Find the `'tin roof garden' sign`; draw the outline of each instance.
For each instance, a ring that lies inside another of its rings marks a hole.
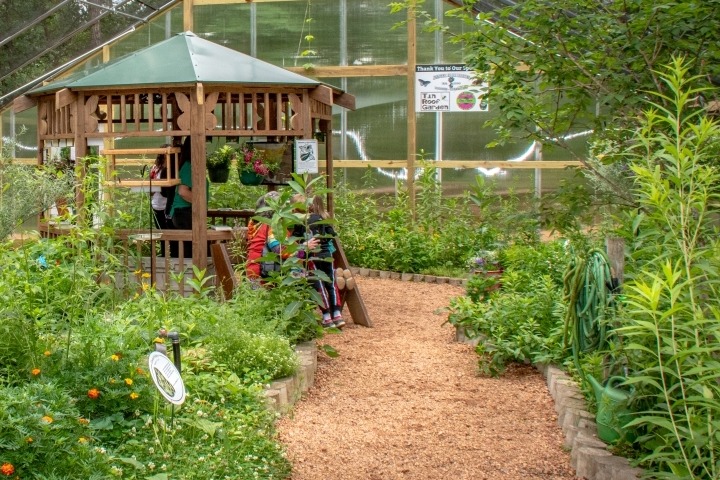
[[[487,83],[479,84],[472,70],[463,64],[448,64],[442,65],[437,64],[433,65],[416,65],[416,96],[415,100],[416,112],[488,112],[488,104],[485,98],[487,91]]]

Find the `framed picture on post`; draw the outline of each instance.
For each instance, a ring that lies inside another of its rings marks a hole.
[[[295,160],[295,172],[299,174],[307,173],[318,174],[318,143],[316,139],[296,139],[294,156]]]

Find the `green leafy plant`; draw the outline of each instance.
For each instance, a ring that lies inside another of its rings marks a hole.
[[[229,169],[236,154],[236,149],[229,145],[223,145],[208,156],[206,162],[207,168],[212,169]]]
[[[717,308],[718,236],[713,214],[719,193],[720,179],[715,162],[720,126],[696,107],[696,99],[706,90],[694,86],[699,79],[689,74],[690,65],[681,58],[675,58],[669,66],[657,72],[666,94],[652,93],[641,129],[636,131],[627,152],[635,179],[634,193],[642,209],[627,220],[633,229],[629,281],[625,284],[626,302],[620,313],[624,326],[618,332],[625,337],[630,369],[629,383],[637,390],[636,408],[639,413],[629,426],[642,429],[644,435],[638,440],[648,451],[641,456],[644,463],[658,472],[656,478],[718,478],[719,435],[720,387],[716,380],[720,355],[720,312]]]

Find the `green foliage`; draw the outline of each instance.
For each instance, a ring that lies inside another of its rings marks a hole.
[[[226,144],[220,147],[209,155],[207,156],[206,165],[208,169],[229,169],[231,165],[232,161],[235,156],[236,150],[231,146]]]
[[[212,336],[207,338],[207,346],[213,350],[213,357],[222,362],[233,372],[242,377],[248,377],[255,381],[269,382],[275,379],[291,376],[295,373],[298,367],[298,361],[294,351],[287,339],[276,335],[264,334],[254,334],[238,328],[232,328],[232,322],[226,322],[219,325]]]
[[[75,399],[57,384],[40,381],[33,381],[17,387],[0,387],[0,448],[2,452],[2,462],[12,464],[16,474],[22,478],[76,478],[101,479],[110,477],[110,466],[105,455],[96,446],[97,432],[86,422],[79,408],[74,405]]]
[[[437,175],[437,169],[423,163],[421,174],[417,182],[418,190],[416,201],[417,219],[413,217],[406,192],[402,191],[394,198],[381,198],[348,190],[342,183],[336,190],[336,215],[341,221],[338,232],[349,262],[353,265],[376,269],[430,274],[442,272],[452,276],[466,275],[468,262],[478,251],[493,250],[499,245],[510,243],[516,240],[529,241],[537,238],[537,218],[533,211],[520,208],[520,200],[512,193],[502,197],[494,193],[494,186],[486,184],[483,177],[478,176],[472,189],[460,198],[443,198]]]
[[[218,475],[245,478],[286,478],[290,467],[274,437],[274,414],[268,412],[262,392],[265,382],[294,373],[298,363],[291,344],[316,336],[317,324],[297,326],[298,310],[314,314],[313,304],[283,295],[280,288],[270,291],[252,289],[246,284],[235,300],[219,304],[213,298],[206,273],[196,269],[188,283],[194,294],[187,298],[157,292],[143,280],[143,271],[129,272],[122,247],[114,243],[112,227],[86,228],[81,218],[106,217],[91,188],[86,186],[87,211],[79,212],[63,238],[25,242],[20,248],[0,244],[0,332],[5,336],[0,349],[0,443],[6,458],[20,478],[193,478],[214,478]],[[147,355],[153,348],[160,328],[181,332],[183,376],[189,391],[186,403],[180,407],[166,408],[146,370]],[[126,285],[130,276],[136,276],[142,288],[117,289],[116,279],[123,278]]]
[[[718,230],[714,214],[719,196],[720,176],[715,165],[716,145],[720,132],[717,122],[709,120],[696,106],[696,100],[705,90],[692,87],[699,80],[691,75],[689,66],[683,59],[674,59],[671,65],[655,73],[663,84],[662,93],[654,93],[640,129],[636,131],[628,151],[635,180],[635,194],[641,207],[627,222],[632,225],[630,279],[625,286],[627,300],[620,314],[625,326],[618,331],[625,337],[631,375],[628,381],[637,390],[636,409],[639,413],[631,425],[642,429],[644,435],[638,441],[648,451],[642,457],[646,464],[659,471],[656,478],[717,478],[720,474],[716,458],[720,453],[718,416],[720,412],[720,387],[716,381],[720,351],[720,311],[718,307]]]
[[[467,286],[467,296],[453,298],[449,308],[448,322],[461,329],[468,338],[482,338],[476,350],[480,357],[479,368],[482,373],[495,376],[501,373],[508,362],[515,361],[546,362],[562,358],[562,279],[556,272],[567,261],[568,255],[561,242],[552,242],[545,244],[514,244],[499,254],[504,270],[501,279],[480,273],[470,279]],[[491,289],[499,280],[501,284],[500,290]]]
[[[74,183],[74,177],[72,172],[64,172],[52,169],[44,170],[30,166],[12,164],[9,153],[12,143],[3,143],[3,148],[0,154],[0,238],[5,238],[23,222],[50,208],[59,199],[67,198],[71,194]]]

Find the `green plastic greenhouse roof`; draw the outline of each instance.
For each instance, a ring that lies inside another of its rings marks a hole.
[[[116,87],[128,87],[148,85],[182,85],[199,83],[216,84],[286,85],[293,86],[317,86],[321,83],[228,48],[200,38],[191,32],[185,32],[101,66],[90,72],[60,80],[31,90],[29,95],[51,92],[66,88],[74,89]]]

